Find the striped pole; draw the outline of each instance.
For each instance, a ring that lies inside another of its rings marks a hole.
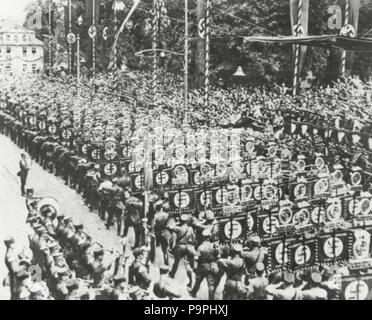
[[[54,67],[53,66],[52,51],[53,41],[52,24],[52,15],[51,17],[52,11],[52,4],[53,0],[50,0],[49,3],[49,9],[48,7],[49,15],[49,22],[48,20],[49,26],[49,33],[50,37],[49,42],[49,60],[50,68]]]
[[[96,37],[95,35],[92,39],[92,66],[93,78],[95,78],[96,70],[96,57],[95,53],[96,45]],[[91,0],[93,1],[92,15],[92,19],[93,21],[92,25],[94,28],[96,23],[95,12],[96,2],[95,0]]]
[[[118,24],[117,9],[117,0],[115,0],[114,3],[114,34],[116,35],[118,27],[117,24]],[[114,46],[114,68],[116,71],[118,66],[117,61],[117,48],[118,47]]]
[[[295,65],[294,69],[293,88],[293,96],[297,95],[297,91],[299,74],[299,70],[300,52],[300,45],[296,44],[298,45],[295,45]],[[302,26],[301,25],[302,12],[303,0],[299,0],[298,13],[298,18],[296,27]],[[295,35],[296,37],[300,36],[300,33],[298,28],[297,30],[295,30]]]
[[[206,37],[205,46],[206,46],[205,53],[205,67],[204,98],[204,107],[207,108],[209,107],[209,101],[210,79],[210,18],[211,4],[211,0],[206,0],[205,19],[205,33]]]
[[[71,1],[73,0],[68,0],[69,12],[69,33],[72,33],[72,6]],[[69,72],[72,73],[72,44],[69,43],[69,47],[68,62]]]
[[[342,51],[341,64],[341,73],[342,77],[345,77],[346,73],[346,58],[347,54],[346,50],[344,50]],[[344,25],[345,26],[349,24],[350,3],[350,1],[348,0],[346,0],[345,14],[345,18]]]
[[[158,60],[157,45],[158,41],[159,21],[160,9],[159,7],[158,0],[154,0],[153,5],[153,13],[152,26],[153,30],[152,37],[153,61],[153,79],[152,83],[153,87],[152,89],[154,98],[154,106],[157,107],[158,103]]]

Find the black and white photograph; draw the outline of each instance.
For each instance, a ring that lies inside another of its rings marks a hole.
[[[147,307],[139,307],[144,318],[157,315],[167,318],[204,315],[231,316],[231,302],[237,300],[372,300],[372,0],[0,0],[0,300],[143,300]]]

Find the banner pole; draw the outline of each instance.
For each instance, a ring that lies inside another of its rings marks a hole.
[[[341,64],[341,76],[344,77],[346,76],[346,60],[347,54],[346,50],[344,50],[342,51]],[[346,0],[345,15],[345,19],[344,26],[348,25],[349,23],[350,4],[350,1],[348,0]]]
[[[204,98],[204,105],[205,109],[208,109],[209,105],[209,101],[210,79],[210,18],[211,0],[206,0],[205,19],[205,31],[206,37],[205,46],[206,46],[205,53],[205,67]]]
[[[299,71],[300,51],[300,45],[296,44],[295,47],[295,65],[294,69],[293,88],[293,96],[297,95],[297,91],[299,76]],[[301,24],[302,12],[303,0],[299,0],[298,13],[297,27],[302,25]],[[295,32],[296,37],[300,36],[300,31],[297,29]]]

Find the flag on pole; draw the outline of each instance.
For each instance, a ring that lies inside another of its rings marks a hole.
[[[357,37],[359,20],[360,0],[339,0],[339,4],[344,10],[344,21],[343,26],[340,32],[340,35],[346,37],[353,37],[351,38]],[[346,70],[351,70],[354,57],[354,52],[350,51],[343,51],[341,61],[341,74],[345,76]]]
[[[304,36],[308,35],[308,29],[309,7],[309,0],[290,0],[290,14],[292,35],[297,36]],[[294,74],[294,78],[293,85],[294,93],[296,93],[297,88],[299,81],[298,81],[302,71],[304,60],[306,55],[307,47],[303,46],[295,45],[294,62],[295,67]]]

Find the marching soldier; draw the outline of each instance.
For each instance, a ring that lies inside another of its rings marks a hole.
[[[308,285],[301,291],[301,295],[303,300],[327,300],[328,294],[326,290],[321,287],[322,281],[322,277],[320,273],[316,272],[311,272],[310,277]]]
[[[244,249],[241,255],[245,262],[246,268],[246,272],[248,279],[249,277],[253,277],[255,276],[256,268],[256,264],[259,263],[264,263],[265,260],[267,255],[267,249],[261,246],[261,241],[259,237],[257,236],[253,236],[249,239],[248,243],[248,247]]]
[[[301,289],[297,288],[294,288],[295,277],[293,273],[286,271],[283,275],[283,281],[281,281],[275,284],[273,283],[269,285],[266,287],[266,291],[267,295],[271,296],[274,300],[300,300],[301,296],[301,292],[300,294]]]
[[[145,264],[145,250],[142,248],[136,248],[133,250],[133,254],[135,259],[129,268],[129,284],[133,286],[138,286],[143,289],[146,290],[148,289],[152,281],[148,272],[148,270]]]
[[[226,274],[226,281],[224,290],[223,295],[223,300],[242,300],[246,299],[247,295],[247,290],[243,284],[242,279],[245,269],[245,265],[243,260],[240,255],[243,249],[241,244],[231,244],[231,257],[226,258],[222,258],[218,260],[219,265],[222,267]]]
[[[197,253],[196,257],[198,262],[198,266],[196,270],[196,278],[194,286],[190,293],[194,298],[197,293],[204,278],[206,278],[208,286],[209,300],[214,300],[215,294],[216,289],[219,283],[221,276],[217,261],[219,257],[220,253],[219,246],[211,242],[212,235],[210,229],[205,229],[202,234],[204,240],[197,249]]]
[[[168,225],[168,230],[175,232],[177,237],[175,246],[173,250],[175,259],[170,273],[170,277],[174,278],[178,268],[179,263],[183,258],[185,259],[186,269],[187,275],[189,280],[188,287],[192,287],[192,269],[190,265],[194,260],[195,253],[194,242],[194,233],[192,227],[188,226],[189,215],[183,213],[180,218],[180,225],[176,225],[174,226]]]
[[[141,221],[143,217],[143,202],[137,198],[131,195],[127,190],[126,195],[127,200],[125,201],[124,224],[124,228],[123,237],[127,237],[128,231],[130,226],[132,226],[134,230],[135,234],[135,243],[134,247],[136,248],[140,246],[142,226],[141,225]]]
[[[249,298],[253,299],[254,300],[266,300],[266,288],[269,284],[269,282],[266,276],[265,275],[265,266],[262,262],[258,262],[255,267],[256,273],[256,277],[249,279],[249,285],[248,289],[249,293]]]
[[[163,210],[163,202],[164,201],[160,200],[156,202],[155,207],[154,224],[154,228],[156,244],[160,246],[163,253],[164,263],[169,266],[169,257],[168,253],[169,243],[171,235],[167,227],[169,216],[170,215]]]
[[[93,280],[93,286],[96,288],[101,286],[103,282],[105,272],[111,269],[112,265],[112,263],[108,264],[108,265],[103,263],[104,255],[104,250],[101,248],[99,248],[94,251],[94,259],[90,264],[91,275]]]
[[[127,291],[126,279],[124,275],[120,274],[118,274],[114,276],[113,280],[114,284],[114,288],[112,292],[110,293],[109,300],[129,300],[129,295]]]
[[[163,265],[161,266],[160,267],[160,279],[156,282],[155,282],[153,287],[153,291],[156,297],[162,299],[167,299],[171,300],[175,298],[181,298],[181,295],[178,289],[168,276],[169,274],[169,268],[167,265]]]
[[[8,274],[8,281],[10,288],[11,300],[15,300],[17,297],[17,289],[16,285],[17,285],[16,275],[20,268],[19,265],[19,257],[15,249],[15,242],[13,238],[9,237],[4,240],[4,243],[6,247],[5,259],[5,263],[9,273]]]

